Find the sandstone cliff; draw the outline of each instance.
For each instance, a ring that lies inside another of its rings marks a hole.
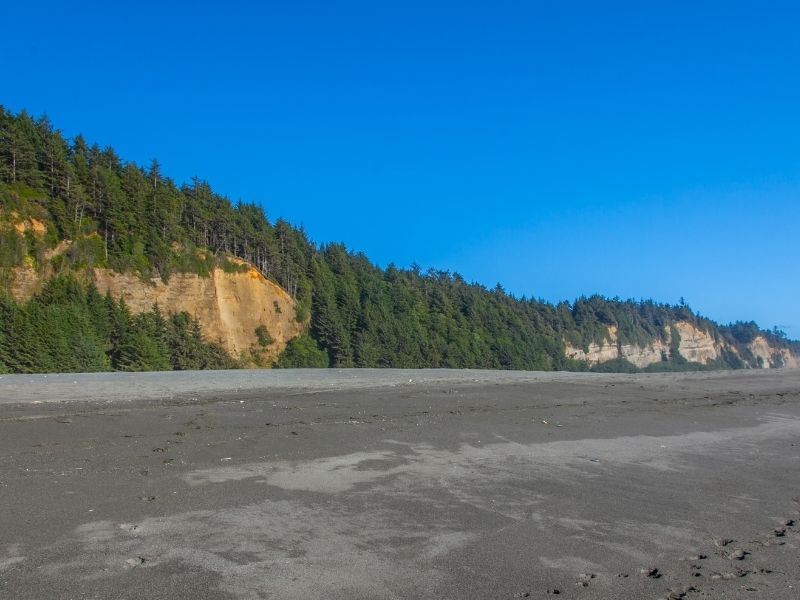
[[[251,266],[247,271],[230,273],[216,267],[208,278],[190,274],[173,274],[166,285],[159,278],[146,282],[134,275],[117,273],[106,269],[94,269],[95,284],[101,293],[110,292],[113,296],[123,298],[134,313],[149,310],[156,302],[165,313],[186,312],[199,321],[204,335],[208,340],[221,343],[234,358],[259,347],[255,331],[260,325],[265,327],[273,341],[264,351],[264,358],[270,360],[276,357],[290,340],[302,332],[303,325],[295,320],[295,302],[281,287],[264,277],[258,270]]]
[[[257,269],[250,265],[244,272],[227,272],[217,267],[208,278],[186,273],[172,275],[166,284],[158,278],[146,282],[134,274],[122,274],[106,269],[95,268],[88,274],[101,293],[123,298],[134,314],[150,310],[156,302],[164,313],[186,312],[198,320],[204,336],[210,341],[219,342],[233,357],[260,358],[267,365],[284,350],[288,341],[300,334],[305,326],[295,319],[295,302],[281,287],[264,277]],[[8,288],[17,300],[28,299],[41,288],[42,282],[51,274],[47,269],[43,275],[28,267],[15,268]],[[264,326],[273,342],[265,347],[260,346],[256,330],[259,326]]]
[[[777,367],[794,368],[800,368],[800,357],[793,354],[786,348],[772,348],[767,340],[762,336],[757,336],[753,341],[748,344],[748,348],[755,358],[760,368],[773,368]]]
[[[612,325],[608,327],[606,338],[601,344],[591,343],[588,347],[588,352],[581,348],[577,348],[566,344],[566,357],[585,361],[592,365],[605,362],[619,358],[624,358],[639,368],[643,368],[651,364],[668,359],[670,350],[669,342],[663,342],[659,340],[655,340],[645,347],[629,344],[621,344],[618,338],[617,327]]]
[[[680,340],[677,348],[680,355],[688,361],[706,365],[723,357],[724,351],[740,356],[746,366],[753,368],[769,368],[773,367],[800,368],[800,357],[793,354],[786,348],[773,348],[763,336],[757,336],[747,347],[756,360],[749,360],[741,356],[736,348],[716,338],[708,332],[687,321],[679,321],[672,326],[677,330]],[[588,345],[588,351],[567,344],[565,348],[567,357],[588,362],[591,366],[619,358],[623,358],[641,369],[652,364],[668,360],[672,352],[672,327],[666,327],[664,338],[643,346],[631,344],[621,344],[617,334],[617,326],[608,326],[606,338],[601,344],[593,343]]]

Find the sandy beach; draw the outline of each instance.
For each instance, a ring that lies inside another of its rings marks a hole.
[[[2,375],[0,386],[0,597],[11,599],[200,598],[204,599],[549,598],[746,598],[797,599],[800,590],[800,371],[752,371],[643,375],[424,370],[307,370],[75,375]]]

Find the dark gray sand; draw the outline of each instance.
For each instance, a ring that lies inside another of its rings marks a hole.
[[[94,598],[293,598],[352,599],[403,598],[636,598],[800,598],[800,371],[751,372],[641,376],[437,371],[294,371],[0,377],[0,599]]]

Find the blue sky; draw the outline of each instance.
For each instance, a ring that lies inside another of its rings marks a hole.
[[[82,132],[89,140],[113,146],[123,158],[144,164],[157,156],[164,172],[180,182],[199,175],[224,195],[262,203],[269,215],[303,225],[314,241],[341,241],[378,262],[447,269],[490,286],[500,281],[509,292],[556,301],[593,293],[676,302],[683,295],[694,309],[721,322],[753,318],[764,326],[782,325],[792,337],[800,338],[800,66],[799,5],[789,2],[379,2],[149,3],[45,3],[5,5],[0,105],[45,114],[69,137]]]

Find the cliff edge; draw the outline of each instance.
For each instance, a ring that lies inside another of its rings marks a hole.
[[[203,335],[208,341],[220,343],[233,358],[243,358],[245,363],[268,365],[283,351],[290,340],[301,333],[306,325],[296,319],[296,303],[286,291],[265,277],[251,264],[236,260],[242,271],[228,272],[220,268],[213,269],[208,277],[187,273],[174,273],[167,283],[158,278],[144,280],[134,274],[117,272],[103,268],[94,268],[85,275],[94,282],[100,294],[110,293],[113,297],[122,299],[134,314],[150,310],[155,303],[166,314],[186,312],[199,322]],[[18,301],[26,300],[39,290],[43,282],[51,273],[37,273],[33,268],[21,267],[13,269],[13,281],[8,289]]]
[[[605,339],[599,343],[590,343],[587,348],[579,348],[566,343],[565,350],[567,358],[584,361],[592,366],[618,359],[624,359],[639,368],[645,368],[653,364],[673,360],[675,351],[688,362],[708,365],[724,358],[726,352],[735,355],[746,368],[800,368],[800,356],[795,355],[787,348],[774,348],[763,335],[757,336],[745,346],[747,351],[744,356],[736,347],[687,321],[680,321],[664,328],[664,337],[643,345],[621,343],[616,325],[608,326]]]

